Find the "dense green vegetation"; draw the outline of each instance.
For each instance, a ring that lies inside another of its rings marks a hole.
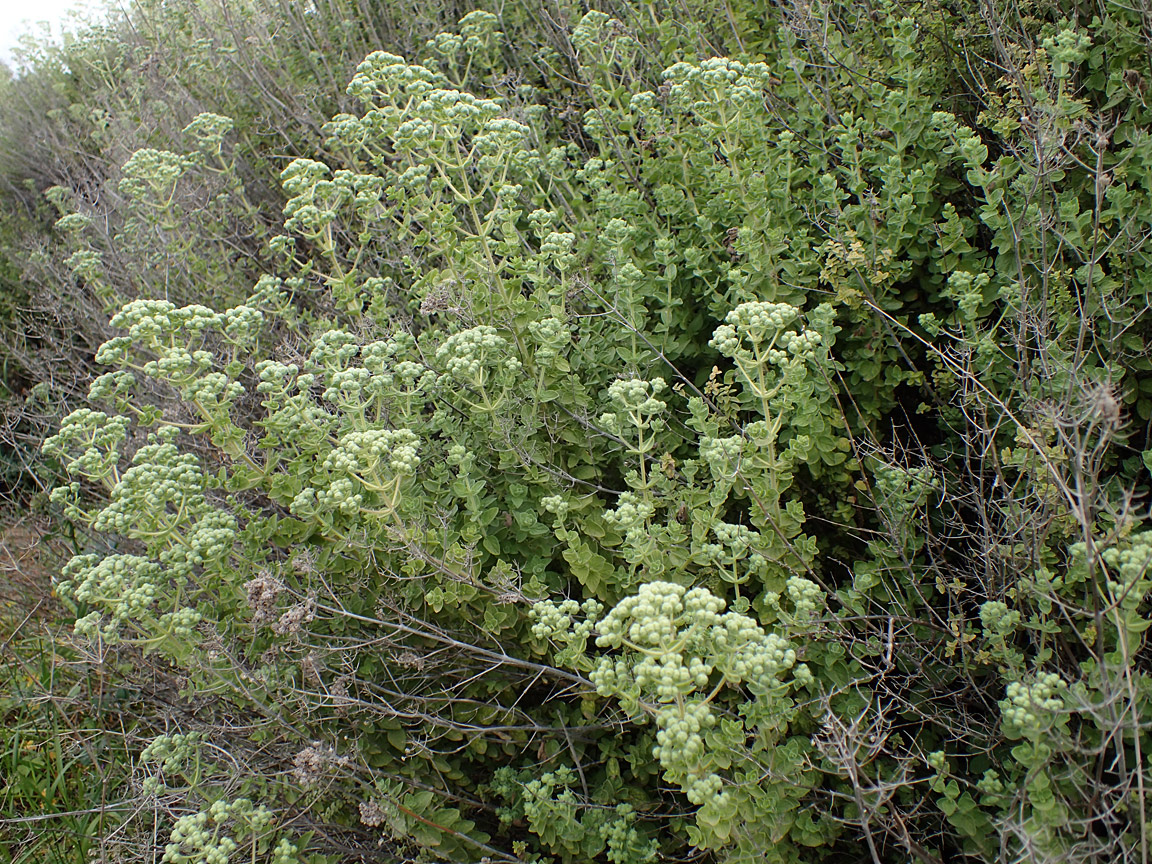
[[[61,608],[2,630],[0,861],[583,861],[1148,862],[1152,768],[1148,502],[1152,423],[1150,39],[1146,12],[1116,3],[620,2],[591,9],[569,0],[524,0],[476,9],[383,2],[148,0],[60,47],[38,47],[0,93],[0,281],[7,492],[44,516],[72,550],[53,587]]]

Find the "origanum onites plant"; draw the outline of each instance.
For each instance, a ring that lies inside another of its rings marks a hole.
[[[111,323],[123,333],[100,348],[91,408],[72,414],[45,448],[75,479],[54,494],[67,516],[111,537],[113,555],[87,549],[67,566],[59,591],[76,603],[81,637],[165,652],[196,690],[219,694],[297,756],[277,779],[250,783],[288,815],[303,801],[393,842],[451,861],[812,861],[841,857],[1087,860],[1146,845],[1147,681],[1142,663],[1150,549],[1130,492],[1146,479],[1123,430],[1124,364],[1091,334],[1116,325],[1132,358],[1147,359],[1141,328],[1115,276],[1107,303],[1089,304],[1091,230],[1129,238],[1109,203],[1145,192],[1104,192],[1091,167],[1115,159],[1111,184],[1143,150],[1116,154],[1085,131],[1096,105],[1069,85],[1075,69],[1092,69],[1092,40],[1070,24],[1036,20],[1031,124],[1049,124],[1040,152],[1020,143],[1020,81],[1000,81],[980,122],[941,109],[937,84],[962,80],[921,29],[947,40],[939,9],[926,24],[882,11],[855,30],[796,19],[761,39],[757,60],[687,57],[653,70],[638,33],[594,10],[571,29],[572,64],[582,86],[561,119],[551,79],[507,74],[498,17],[478,10],[429,43],[422,63],[378,50],[361,63],[347,90],[361,105],[326,124],[328,159],[294,159],[284,169],[285,231],[269,243],[282,267],[225,310],[146,299],[127,304]],[[182,788],[200,801],[197,844],[213,814],[248,814],[198,779]],[[135,395],[141,381],[169,388],[171,408],[149,407]],[[1072,236],[1082,207],[1094,207],[1096,227]],[[148,164],[136,157],[129,178],[152,189]]]

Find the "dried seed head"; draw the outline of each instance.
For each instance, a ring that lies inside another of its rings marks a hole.
[[[257,627],[270,623],[276,616],[276,601],[285,588],[284,584],[279,580],[275,578],[266,570],[260,570],[256,577],[244,584],[246,592],[248,605],[252,610],[252,624]]]
[[[347,766],[349,760],[345,757],[338,756],[332,747],[315,741],[310,745],[297,753],[293,761],[293,775],[297,782],[306,787],[316,786],[331,769]]]
[[[300,662],[301,674],[305,683],[312,685],[318,684],[321,680],[321,673],[323,668],[322,663],[319,657],[315,652],[311,652],[304,657]]]
[[[419,671],[423,669],[425,664],[424,658],[413,651],[409,650],[405,650],[394,655],[394,659],[397,664],[401,666]]]
[[[304,626],[314,620],[315,614],[315,597],[311,596],[295,604],[282,614],[272,626],[273,631],[278,635],[287,635],[298,636]]]
[[[379,801],[373,799],[366,802],[359,803],[360,821],[364,824],[370,827],[377,827],[384,823],[387,817],[386,811],[384,810]]]
[[[1121,417],[1121,405],[1111,384],[1101,384],[1090,389],[1087,394],[1089,403],[1094,419],[1100,421],[1109,426],[1119,425]]]

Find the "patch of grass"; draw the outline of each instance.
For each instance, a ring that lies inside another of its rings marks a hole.
[[[110,693],[99,671],[73,654],[64,636],[71,630],[51,595],[51,579],[57,560],[54,541],[29,519],[7,520],[0,536],[0,801],[0,861],[4,864],[70,864],[90,861],[108,835],[122,819],[121,799],[131,764],[126,731],[119,725],[124,715],[116,716],[116,693]]]

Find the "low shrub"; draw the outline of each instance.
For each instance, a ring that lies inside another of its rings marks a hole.
[[[285,230],[267,242],[272,267],[239,302],[220,306],[133,299],[114,316],[87,407],[69,415],[43,450],[73,477],[52,495],[66,518],[117,539],[112,554],[77,554],[57,589],[76,606],[78,635],[96,645],[159,653],[182,671],[188,691],[221,700],[203,741],[169,736],[148,749],[149,793],[191,808],[169,813],[168,860],[218,860],[241,848],[287,862],[309,847],[296,833],[342,825],[357,841],[449,860],[810,861],[867,855],[873,860],[1143,860],[1146,856],[1146,618],[1152,545],[1139,507],[1150,465],[1143,243],[1152,214],[1143,164],[1148,148],[1136,12],[1066,18],[1040,5],[1018,20],[934,6],[861,8],[741,5],[734,23],[762,15],[779,26],[748,30],[747,57],[703,59],[669,41],[670,66],[653,65],[651,43],[676,32],[671,18],[644,31],[593,10],[568,33],[579,98],[515,75],[496,14],[476,10],[427,43],[418,63],[382,50],[367,55],[347,89],[359,105],[324,125],[326,159],[296,158],[282,172]],[[142,190],[168,189],[172,157],[143,150],[128,162]],[[225,137],[225,118],[197,118]]]

